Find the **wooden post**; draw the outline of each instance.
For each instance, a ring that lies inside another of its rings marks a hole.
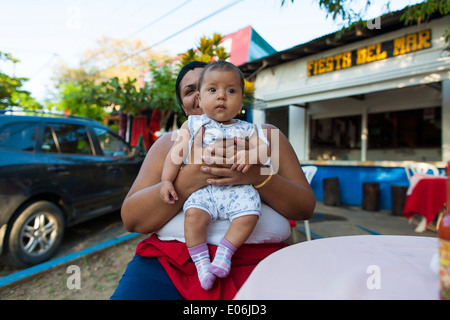
[[[369,183],[365,182],[364,184],[363,182],[363,199],[362,208],[363,210],[374,211],[378,211],[379,209],[379,184],[377,183]]]
[[[406,195],[408,187],[406,186],[400,186],[392,185],[391,188],[391,195],[392,213],[393,215],[397,215],[402,216],[406,198]]]
[[[331,178],[323,179],[324,200],[324,204],[330,206],[340,206],[341,204],[340,200],[339,181],[337,177],[333,177]]]

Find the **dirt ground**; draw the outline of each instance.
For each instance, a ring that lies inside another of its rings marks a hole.
[[[133,257],[137,244],[147,236],[143,235],[115,245],[59,266],[53,268],[47,271],[20,281],[0,288],[0,300],[108,300],[113,293],[128,263]],[[78,266],[80,273],[79,282],[75,281],[73,275],[76,273],[67,267],[72,265]],[[78,283],[80,288],[76,288]],[[76,287],[71,289],[68,287]]]

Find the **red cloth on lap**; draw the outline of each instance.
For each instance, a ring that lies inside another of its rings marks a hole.
[[[232,300],[247,278],[260,261],[274,252],[287,246],[285,243],[267,244],[246,244],[240,247],[233,255],[231,269],[229,276],[223,279],[217,278],[212,288],[206,291],[200,285],[195,265],[191,259],[185,243],[176,241],[160,241],[155,234],[140,242],[136,249],[136,254],[145,257],[156,257],[160,262],[168,274],[173,283],[182,296],[188,300]],[[218,246],[208,245],[211,259],[213,259]]]

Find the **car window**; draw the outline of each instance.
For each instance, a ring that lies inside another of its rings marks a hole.
[[[92,155],[92,148],[85,126],[62,123],[52,123],[47,125],[44,132],[43,143],[41,149],[45,152],[58,152],[70,154],[75,154]]]
[[[38,129],[39,125],[38,122],[19,122],[17,123],[11,123],[4,126],[0,128],[0,147],[7,148],[24,151],[34,151],[36,139],[38,134]]]
[[[47,125],[44,131],[43,140],[43,142],[41,146],[42,151],[46,152],[57,153],[59,152],[57,146],[55,139],[54,131],[53,131],[51,126]]]
[[[109,156],[119,157],[124,156],[128,156],[131,151],[130,146],[123,141],[123,140],[109,132],[109,131],[103,128],[93,127],[94,132],[97,137],[104,155]]]

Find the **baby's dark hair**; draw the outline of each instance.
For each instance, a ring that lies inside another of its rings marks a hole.
[[[219,70],[223,70],[236,72],[239,76],[240,80],[240,84],[242,91],[243,94],[244,92],[244,76],[240,69],[238,67],[231,63],[224,60],[217,60],[207,65],[202,71],[199,78],[198,82],[198,86],[197,90],[201,91],[200,90],[201,86],[204,75],[207,71]]]

